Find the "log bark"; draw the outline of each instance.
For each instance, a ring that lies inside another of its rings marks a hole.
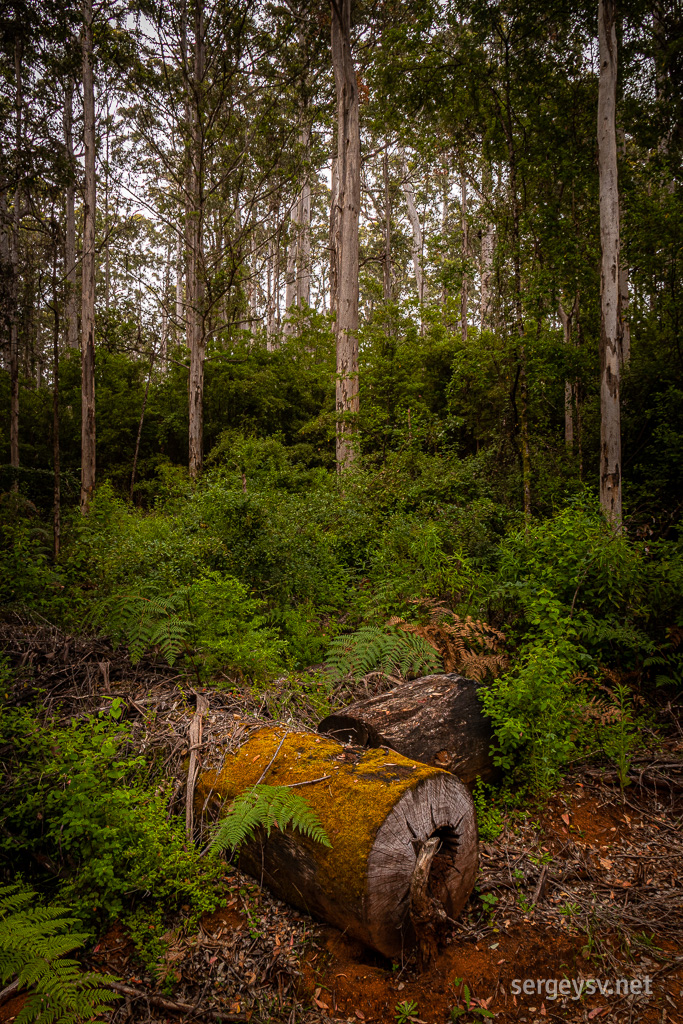
[[[238,795],[261,783],[299,788],[320,819],[332,845],[331,850],[295,832],[272,829],[269,838],[264,833],[243,846],[239,866],[288,902],[333,924],[387,956],[396,956],[417,942],[411,912],[424,913],[424,857],[419,857],[430,838],[440,840],[431,862],[426,891],[435,906],[435,921],[456,918],[467,901],[476,878],[478,855],[476,820],[472,800],[465,786],[451,774],[384,749],[345,747],[330,738],[275,727],[256,730],[236,753],[221,756],[217,768],[200,773],[195,792],[195,814],[207,807],[220,811]],[[421,907],[411,907],[411,886],[421,894]],[[417,886],[412,881],[417,867],[421,877]]]
[[[473,787],[479,775],[486,782],[497,775],[489,751],[493,736],[490,723],[483,713],[476,693],[482,683],[451,673],[420,678],[387,692],[350,706],[341,713],[330,714],[318,725],[318,731],[344,743],[352,743],[368,748],[386,746],[408,757],[450,771],[469,787]]]

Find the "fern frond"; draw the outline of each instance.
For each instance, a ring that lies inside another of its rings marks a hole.
[[[327,847],[331,847],[328,837],[316,813],[302,796],[287,787],[261,784],[236,798],[226,816],[221,823],[212,843],[212,847],[220,852],[228,850],[232,853],[259,828],[264,828],[269,836],[274,825],[283,831],[288,826]]]
[[[36,905],[37,895],[29,889],[16,885],[0,886],[0,980],[4,983],[10,978],[17,978],[20,989],[32,990],[17,1018],[17,1024],[84,1024],[110,1009],[112,1000],[120,997],[102,986],[116,979],[110,976],[83,972],[78,961],[67,956],[83,945],[87,938],[85,934],[70,932],[73,921],[61,907],[43,907]]]
[[[380,671],[390,674],[417,674],[436,671],[441,667],[441,659],[437,650],[427,639],[413,631],[395,626],[403,620],[391,620],[386,627],[365,626],[353,633],[335,638],[328,651],[326,665],[334,681],[346,678],[359,680],[372,671]]]

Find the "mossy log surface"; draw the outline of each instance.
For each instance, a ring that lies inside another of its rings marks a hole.
[[[457,916],[469,897],[477,873],[478,851],[475,811],[468,790],[451,774],[381,748],[366,750],[342,745],[332,739],[276,727],[257,730],[237,752],[228,754],[220,768],[200,773],[195,792],[195,810],[198,815],[205,807],[224,812],[235,797],[257,784],[296,786],[318,815],[333,846],[330,850],[297,833],[273,829],[269,837],[262,833],[242,848],[239,866],[290,903],[339,927],[386,955],[395,956],[416,942],[409,905],[411,881],[422,845],[432,836],[441,840],[430,874],[430,894],[450,919]]]
[[[490,722],[483,714],[477,695],[480,682],[451,673],[426,676],[348,707],[343,711],[326,717],[318,727],[319,733],[328,735],[344,743],[352,743],[369,748],[387,746],[407,757],[445,769],[456,775],[471,788],[479,775],[485,782],[497,775],[489,751],[493,737]]]

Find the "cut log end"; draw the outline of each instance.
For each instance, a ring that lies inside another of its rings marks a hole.
[[[455,778],[444,773],[420,781],[416,787],[407,791],[395,805],[380,828],[368,859],[367,884],[368,919],[372,926],[373,945],[393,956],[413,946],[425,928],[435,932],[446,918],[456,918],[467,901],[475,881],[478,863],[476,821],[471,799],[465,787]]]

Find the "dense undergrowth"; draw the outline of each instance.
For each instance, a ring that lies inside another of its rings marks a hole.
[[[7,492],[0,501],[0,602],[6,615],[54,623],[69,633],[97,632],[126,647],[133,661],[154,652],[185,675],[188,687],[251,688],[265,694],[275,676],[291,679],[287,713],[297,715],[297,701],[313,692],[324,714],[335,676],[318,668],[326,658],[352,676],[353,664],[415,673],[454,666],[430,638],[449,628],[465,640],[472,619],[499,637],[488,651],[466,648],[486,682],[482,703],[495,728],[495,758],[503,768],[503,789],[476,792],[483,836],[495,835],[501,801],[521,805],[549,796],[567,766],[590,755],[612,760],[626,785],[630,758],[652,723],[652,708],[672,698],[683,687],[683,547],[679,540],[612,532],[590,492],[580,489],[552,514],[526,521],[486,483],[485,454],[461,460],[407,448],[390,453],[378,469],[369,463],[339,484],[326,469],[307,467],[279,440],[224,434],[201,481],[193,487],[179,469],[164,468],[151,503],[136,508],[107,482],[99,487],[87,518],[73,511],[64,523],[62,555],[55,564],[50,555],[50,526],[24,497]],[[169,922],[181,909],[191,922],[220,903],[223,865],[214,852],[204,857],[186,840],[183,823],[167,813],[168,795],[156,764],[138,753],[115,697],[105,713],[59,721],[42,715],[31,700],[17,708],[3,697],[14,669],[4,662],[0,738],[4,760],[12,766],[12,786],[1,794],[4,824],[0,847],[5,873],[36,885],[47,898],[68,905],[79,926],[93,934],[119,918],[150,963],[159,956]]]

